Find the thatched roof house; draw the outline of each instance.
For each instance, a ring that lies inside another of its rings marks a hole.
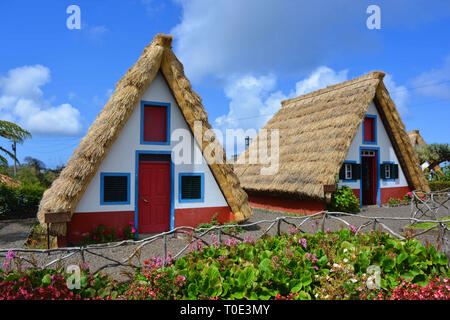
[[[425,145],[426,143],[425,141],[420,134],[418,129],[416,129],[408,132],[407,133],[411,143],[414,146],[412,147],[419,145]]]
[[[235,164],[235,171],[248,194],[251,204],[279,209],[288,209],[298,212],[308,212],[323,209],[324,185],[334,184],[337,174],[341,179],[340,184],[349,185],[361,200],[361,204],[366,204],[362,199],[364,176],[368,182],[367,170],[371,169],[372,180],[369,185],[370,199],[367,195],[367,204],[383,204],[390,195],[400,197],[410,189],[422,189],[429,190],[398,112],[383,82],[384,72],[375,71],[357,78],[282,102],[282,107],[263,128],[267,130],[279,130],[279,171],[273,175],[260,175],[263,164]],[[398,164],[400,169],[395,178],[383,178],[384,174],[380,169],[393,172],[398,169]],[[347,180],[343,167],[344,162],[348,164]],[[239,157],[248,157],[250,147]],[[259,137],[252,140],[255,144]],[[389,162],[391,166],[387,168]]]
[[[150,202],[144,196],[151,197],[152,188],[167,188],[170,192],[170,215],[163,219],[173,227],[187,223],[209,222],[213,213],[219,213],[223,220],[235,219],[239,222],[247,220],[252,214],[246,195],[230,165],[226,164],[225,151],[222,162],[194,165],[176,165],[171,158],[175,143],[169,138],[175,129],[187,129],[192,136],[196,124],[200,124],[201,133],[211,128],[199,94],[194,92],[181,64],[171,49],[172,36],[158,34],[144,50],[141,56],[116,85],[116,89],[76,149],[58,178],[45,193],[39,207],[38,218],[44,224],[44,215],[49,212],[70,212],[72,219],[69,229],[73,234],[83,232],[82,228],[91,228],[92,222],[97,224],[121,221],[126,224],[130,219],[134,220],[139,233],[145,221],[151,231],[160,230],[152,228],[150,220],[160,223],[157,216],[141,218],[140,206]],[[184,147],[196,149],[200,147],[202,154],[213,139],[204,142],[202,136],[195,135],[193,141]],[[50,225],[51,232],[60,236],[65,235],[66,228],[64,223],[55,223]],[[167,167],[169,178],[165,179],[151,174],[165,171]],[[158,182],[155,186],[145,185],[149,180]],[[142,188],[147,188],[149,195],[142,195]],[[154,170],[150,167],[157,164],[162,165]],[[105,176],[119,177],[106,180]],[[183,178],[195,174],[195,178]],[[164,162],[170,163],[166,168]]]

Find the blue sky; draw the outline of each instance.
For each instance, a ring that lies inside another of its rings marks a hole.
[[[173,49],[183,64],[195,90],[201,95],[212,127],[222,130],[228,128],[259,129],[280,106],[281,100],[358,76],[373,70],[386,71],[385,82],[400,112],[407,130],[419,129],[426,142],[449,143],[450,94],[450,3],[446,1],[393,0],[387,1],[334,1],[216,0],[168,1],[146,0],[114,1],[22,1],[0,1],[0,119],[14,121],[33,133],[33,138],[17,148],[19,161],[28,155],[42,160],[50,168],[66,162],[107,100],[117,82],[133,64],[156,33],[174,34]],[[381,30],[369,30],[366,25],[367,7],[373,3],[381,8]],[[72,4],[79,5],[81,12],[81,30],[68,30],[66,8]],[[9,142],[2,140],[1,145],[9,148]]]

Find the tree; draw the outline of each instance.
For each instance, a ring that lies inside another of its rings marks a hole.
[[[19,126],[13,123],[8,121],[0,120],[0,137],[4,138],[12,142],[13,144],[12,146],[13,152],[11,152],[5,148],[0,146],[0,151],[8,156],[13,159],[15,167],[17,161],[19,162],[16,157],[16,143],[22,144],[25,139],[31,138],[31,133],[27,131]],[[0,154],[0,164],[7,165],[7,159]]]
[[[46,165],[41,160],[28,156],[24,158],[24,161],[27,165],[28,166],[33,168],[38,172],[42,171],[41,170],[46,168]]]
[[[432,144],[428,144],[415,146],[414,149],[417,157],[421,165],[422,164],[428,161],[428,167],[433,169],[437,167],[442,163],[450,160],[450,148],[449,144],[439,144],[436,143]]]

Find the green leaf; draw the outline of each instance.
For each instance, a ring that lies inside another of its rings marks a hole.
[[[273,267],[270,259],[266,258],[264,259],[263,259],[259,265],[259,268],[264,277],[265,278],[270,277],[271,273],[272,273]]]
[[[291,281],[290,285],[292,286],[291,290],[289,290],[293,293],[297,292],[301,290],[303,285],[301,280],[296,279],[296,280]]]
[[[198,287],[196,283],[190,283],[188,287],[188,292],[189,298],[193,299],[197,299],[198,295]]]
[[[312,275],[308,272],[304,272],[306,273],[303,273],[300,279],[301,283],[302,283],[303,287],[305,287],[309,286],[312,282]]]
[[[50,274],[46,274],[42,279],[41,281],[43,286],[49,286],[47,285],[51,284],[52,281],[51,276]]]
[[[393,269],[395,265],[395,261],[391,258],[387,257],[384,260],[383,258],[382,264],[381,262],[382,267],[385,272],[389,272]]]
[[[406,252],[401,252],[396,258],[396,262],[397,264],[401,264],[404,260],[408,258],[408,256]]]

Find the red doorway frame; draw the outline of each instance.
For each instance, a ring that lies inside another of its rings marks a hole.
[[[137,195],[138,213],[138,232],[142,234],[168,231],[170,229],[171,215],[171,188],[171,165],[170,161],[139,161],[138,184],[138,189],[135,191],[139,194]],[[143,187],[142,184],[145,181],[142,171],[145,167],[154,165],[168,165],[168,175],[163,179],[158,179],[158,183],[161,184],[168,183],[167,187],[168,191],[167,207],[167,215],[163,217],[161,223],[151,227],[143,224],[143,212],[145,205],[142,194]]]
[[[363,185],[363,176],[362,170],[361,172],[361,187],[360,191],[361,201],[361,205],[373,205],[378,203],[378,190],[379,186],[378,175],[378,160],[379,154],[377,149],[372,149],[366,148],[368,149],[361,148],[360,152],[361,164],[361,170],[363,169],[363,159],[367,159],[370,158],[369,163],[370,166],[369,171],[369,180],[371,184],[371,188],[369,188],[369,194],[366,192],[364,192]],[[374,153],[374,155],[363,155],[363,151],[369,151]]]

